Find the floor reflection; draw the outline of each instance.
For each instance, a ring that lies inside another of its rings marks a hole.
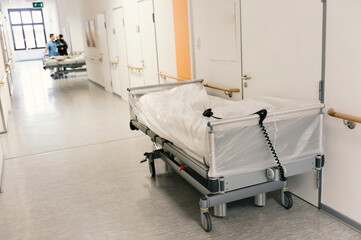
[[[12,99],[12,111],[9,124],[8,134],[1,136],[6,157],[11,158],[80,146],[141,135],[138,133],[132,132],[128,129],[129,121],[129,115],[128,104],[87,79],[87,73],[69,73],[66,78],[56,80],[50,77],[50,71],[43,69],[41,61],[16,62],[16,74],[14,82],[14,89]]]

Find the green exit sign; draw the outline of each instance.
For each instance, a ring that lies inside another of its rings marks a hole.
[[[43,8],[43,2],[33,2],[33,8]]]

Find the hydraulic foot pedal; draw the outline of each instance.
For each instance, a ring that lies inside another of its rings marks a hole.
[[[159,154],[164,150],[155,150],[155,151],[148,153],[149,152],[144,153],[145,159],[141,160],[140,163],[144,163],[144,162],[148,161],[149,165],[149,169],[152,177],[154,178],[156,173],[155,168],[154,159],[160,158],[161,155]]]

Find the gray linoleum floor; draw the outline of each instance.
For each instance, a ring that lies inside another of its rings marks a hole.
[[[42,70],[40,61],[17,64],[18,78],[14,93],[13,111],[9,133],[1,138],[6,154],[4,192],[0,197],[0,240],[27,239],[41,240],[58,239],[70,240],[94,239],[98,240],[109,239],[361,239],[361,234],[294,196],[294,207],[288,211],[279,205],[278,193],[270,194],[266,206],[262,208],[254,206],[251,198],[229,204],[227,217],[223,219],[213,217],[213,229],[211,233],[205,233],[200,224],[198,202],[200,194],[177,175],[165,172],[163,162],[156,162],[158,174],[155,179],[151,179],[147,164],[139,164],[144,152],[152,149],[149,139],[139,133],[128,131],[128,113],[127,104],[86,80],[86,76],[81,75],[55,81],[49,78],[46,72]]]

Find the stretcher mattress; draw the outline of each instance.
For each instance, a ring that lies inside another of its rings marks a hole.
[[[80,55],[76,55],[74,56],[54,56],[44,59],[43,63],[45,67],[68,66],[73,65],[85,65],[86,63],[84,56]]]
[[[251,115],[262,109],[268,110],[268,116],[265,121],[266,129],[282,163],[289,163],[312,157],[322,152],[321,135],[321,115],[316,111],[297,113],[279,116],[272,116],[275,112],[304,107],[312,104],[292,100],[267,97],[260,97],[239,101],[232,101],[208,95],[201,83],[185,85],[159,91],[154,91],[144,94],[130,95],[130,107],[138,121],[147,126],[159,136],[168,140],[203,163],[207,164],[210,168],[209,177],[217,177],[251,172],[265,169],[276,165],[273,157],[267,145],[263,134],[258,124],[258,120],[241,121],[214,127],[212,131],[214,136],[213,141],[209,133],[208,122],[219,120],[202,116],[205,110],[211,108],[215,116],[223,119],[232,119]]]

